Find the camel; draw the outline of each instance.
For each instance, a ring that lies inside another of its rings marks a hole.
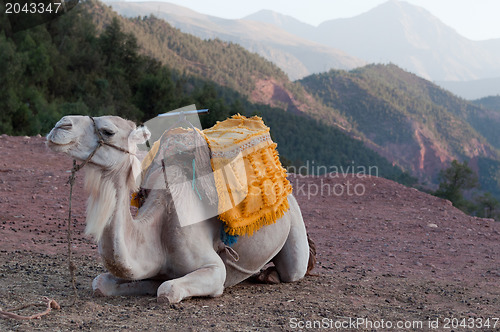
[[[220,239],[221,223],[216,216],[193,224],[181,227],[175,209],[184,209],[187,214],[204,207],[194,190],[183,191],[182,206],[172,204],[172,193],[164,189],[152,189],[135,217],[130,212],[130,193],[138,190],[141,168],[140,162],[136,156],[138,144],[144,143],[151,135],[146,127],[138,127],[132,122],[116,116],[103,116],[94,118],[87,116],[64,116],[47,135],[47,145],[51,150],[63,153],[78,161],[86,161],[84,186],[88,196],[85,233],[94,238],[98,245],[98,251],[108,272],[99,275],[92,282],[94,296],[113,296],[156,295],[159,302],[176,303],[191,297],[216,297],[222,295],[224,289],[256,275],[258,280],[266,282],[293,282],[302,279],[312,267],[314,259],[299,206],[292,194],[287,197],[291,208],[278,220],[272,224],[261,228],[251,236],[241,236],[232,248],[228,248]],[[150,176],[150,181],[164,181],[163,177]],[[261,271],[270,262],[274,265]]]

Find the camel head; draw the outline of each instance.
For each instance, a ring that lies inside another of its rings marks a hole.
[[[101,186],[100,182],[101,176],[117,175],[126,174],[125,184],[131,190],[136,190],[139,184],[141,171],[140,162],[136,156],[137,144],[144,143],[151,135],[148,129],[144,127],[137,128],[134,123],[116,116],[105,116],[93,118],[86,116],[64,116],[55,126],[47,136],[47,146],[57,152],[62,152],[75,159],[84,162],[88,160],[87,165],[86,188],[91,192],[95,192]]]
[[[102,138],[103,144],[95,153],[88,163],[107,170],[111,170],[129,159],[129,154],[134,155],[137,149],[137,145],[146,141],[150,136],[150,132],[144,127],[139,128],[132,122],[116,116],[105,116],[93,118],[86,116],[65,116],[59,121],[47,136],[47,143],[48,147],[57,152],[62,152],[75,159],[81,161],[86,160],[94,151],[98,146],[100,137]]]
[[[141,169],[140,163],[135,154],[137,150],[137,144],[144,143],[150,136],[149,130],[143,127],[137,129],[134,123],[115,116],[105,116],[93,118],[86,116],[64,116],[55,126],[47,136],[47,146],[57,152],[62,152],[79,161],[84,165],[87,160],[86,167],[85,188],[90,194],[87,207],[87,220],[86,233],[92,235],[98,241],[102,234],[104,227],[110,222],[116,203],[117,184],[123,184],[130,190],[135,191],[139,184]]]

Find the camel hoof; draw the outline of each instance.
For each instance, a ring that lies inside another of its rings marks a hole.
[[[92,285],[93,292],[93,296],[98,297],[104,297],[109,296],[110,280],[111,279],[109,274],[105,273],[98,276],[93,280]]]
[[[278,273],[275,267],[273,266],[269,267],[260,273],[256,278],[257,281],[262,283],[269,284],[279,284],[281,281]]]
[[[163,304],[168,304],[169,306],[170,302],[170,301],[166,295],[159,295],[157,298],[157,302]]]
[[[167,282],[162,283],[158,289],[157,292],[157,298],[158,302],[163,303],[168,303],[172,304],[181,302],[182,300],[185,296],[182,295],[182,290],[170,281],[165,281]]]
[[[93,291],[93,296],[96,297],[105,297],[105,294],[99,289],[97,289]]]

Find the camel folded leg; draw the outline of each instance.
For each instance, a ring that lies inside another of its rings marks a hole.
[[[224,264],[221,261],[220,263],[207,265],[188,274],[182,277],[164,282],[158,289],[157,296],[159,302],[177,303],[183,300],[183,299],[195,296],[205,296],[214,297],[222,295],[224,288],[224,283],[226,276],[226,272]]]
[[[126,296],[149,295],[155,295],[162,281],[150,280],[144,280],[132,281],[118,278],[109,273],[103,273],[95,278],[92,283],[93,291],[95,296]]]
[[[277,255],[271,260],[274,264],[263,271],[257,276],[257,280],[264,283],[274,284],[280,282],[292,282],[297,281],[303,278],[307,272],[309,257],[309,245],[305,227],[298,204],[293,196],[289,196],[290,208],[291,215],[293,215],[291,222],[290,230],[286,241],[283,247]]]

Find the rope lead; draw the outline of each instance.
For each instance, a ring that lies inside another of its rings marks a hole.
[[[193,157],[192,164],[193,174],[192,185],[192,189],[196,191],[201,202],[202,198],[201,195],[197,187],[195,180],[195,160]]]

